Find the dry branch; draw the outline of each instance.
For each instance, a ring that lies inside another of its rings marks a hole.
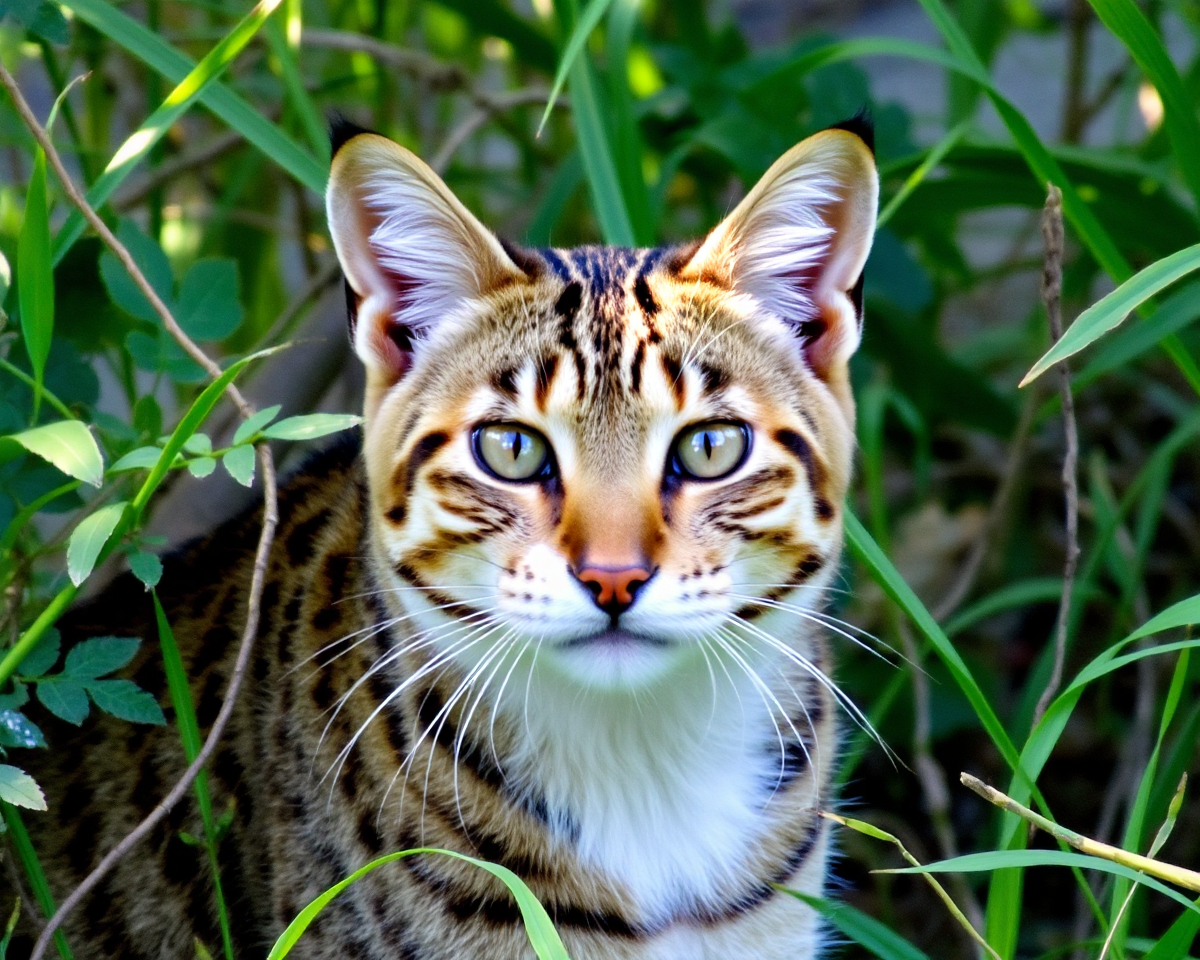
[[[1054,657],[1051,676],[1037,703],[1033,719],[1035,725],[1041,719],[1062,682],[1066,642],[1077,566],[1080,552],[1078,540],[1078,488],[1077,465],[1079,448],[1069,365],[1064,360],[1057,365],[1066,447],[1062,471],[1066,516],[1066,539],[1063,583],[1054,636]],[[1045,244],[1045,258],[1042,293],[1054,343],[1063,336],[1061,304],[1064,234],[1061,190],[1049,183],[1048,195],[1042,218],[1042,231]]]
[[[42,960],[54,934],[71,911],[102,881],[109,871],[158,825],[185,795],[213,755],[235,707],[237,697],[248,667],[258,629],[266,571],[278,518],[277,490],[274,463],[268,443],[262,441],[256,449],[264,484],[264,508],[263,523],[256,550],[244,629],[224,700],[200,752],[164,799],[128,834],[66,898],[41,931],[30,960]],[[172,336],[215,380],[223,374],[219,366],[183,331],[126,250],[94,211],[72,181],[46,130],[40,125],[10,73],[0,63],[0,78],[22,119],[44,151],[69,198],[117,258],[155,310]],[[232,384],[227,390],[244,418],[255,412]]]

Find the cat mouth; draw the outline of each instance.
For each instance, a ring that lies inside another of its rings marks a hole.
[[[669,641],[660,637],[652,637],[633,633],[620,628],[606,630],[587,636],[575,638],[560,645],[562,649],[579,649],[584,648],[617,650],[650,647],[665,648],[670,645]]]

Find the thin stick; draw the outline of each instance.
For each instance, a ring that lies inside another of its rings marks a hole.
[[[1062,471],[1062,479],[1066,508],[1066,540],[1063,584],[1054,637],[1054,658],[1051,676],[1037,703],[1033,719],[1035,725],[1040,721],[1062,681],[1066,641],[1076,573],[1080,550],[1078,540],[1078,489],[1077,466],[1079,446],[1069,365],[1064,361],[1057,364],[1066,447]],[[1054,343],[1063,336],[1061,309],[1062,271],[1064,236],[1061,191],[1052,184],[1048,184],[1048,195],[1042,218],[1042,230],[1046,248],[1042,292]]]
[[[11,74],[0,63],[0,81],[8,92],[22,119],[45,153],[70,200],[117,258],[139,290],[147,299],[167,330],[191,358],[203,368],[214,380],[224,372],[181,328],[166,305],[140,270],[128,251],[96,213],[74,184],[50,138],[33,113]],[[234,385],[229,385],[228,392],[244,417],[249,417],[254,412]]]
[[[961,783],[984,799],[1000,808],[1017,815],[1058,839],[1083,853],[1123,865],[1156,878],[1200,893],[1200,873],[1157,860],[1097,841],[1061,826],[1031,810],[970,774],[960,773]]]
[[[40,933],[30,960],[42,960],[53,936],[68,915],[140,841],[148,835],[189,791],[195,779],[214,754],[234,709],[250,660],[258,630],[267,567],[278,519],[277,485],[273,459],[268,443],[257,445],[257,454],[264,481],[263,523],[256,550],[243,634],[224,700],[200,752],[164,799],[122,840],[115,846],[61,904]],[[23,120],[45,152],[70,199],[117,257],[163,321],[165,327],[187,352],[215,379],[222,374],[220,367],[199,348],[179,326],[124,247],[100,219],[73,183],[47,133],[37,120],[11,74],[0,63],[0,81],[7,90]],[[254,411],[232,384],[227,390],[244,417],[250,417]]]

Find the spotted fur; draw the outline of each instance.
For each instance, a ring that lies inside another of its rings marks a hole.
[[[820,606],[837,566],[854,431],[846,364],[860,337],[854,298],[873,227],[877,185],[869,149],[855,133],[834,129],[796,146],[704,242],[679,248],[522,250],[495,240],[416,157],[376,135],[349,136],[335,157],[329,200],[330,227],[347,277],[354,343],[368,371],[363,443],[337,445],[285,484],[251,676],[211,771],[217,809],[235,808],[221,863],[240,957],[258,957],[306,902],[375,856],[419,844],[454,849],[506,865],[525,879],[553,916],[574,960],[793,960],[814,955],[820,940],[815,913],[774,885],[821,893],[829,835],[816,810],[829,801],[838,708]],[[385,867],[340,895],[302,939],[295,957],[373,960],[531,957],[514,903],[496,879],[459,861],[423,855]],[[174,732],[99,721],[78,732],[47,722],[55,748],[41,772],[54,814],[29,820],[59,896],[156,803],[185,765]],[[191,956],[193,937],[218,945],[206,864],[179,831],[201,832],[196,811],[182,805],[72,918],[69,937],[105,957]],[[190,675],[202,727],[214,720],[241,630],[258,516],[233,521],[168,561],[161,588]],[[67,641],[102,633],[138,634],[149,641],[132,674],[146,689],[164,689],[148,597],[128,577],[63,622]],[[551,447],[553,469],[533,482],[507,483],[485,470],[471,444],[480,424],[517,422],[537,431]],[[750,448],[734,472],[718,480],[690,480],[669,468],[679,431],[710,419],[745,424]],[[601,607],[584,569],[645,569],[626,608]]]

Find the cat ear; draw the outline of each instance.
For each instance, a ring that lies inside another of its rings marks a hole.
[[[759,306],[784,323],[801,341],[808,364],[824,379],[843,368],[860,341],[861,277],[873,237],[878,199],[878,177],[866,125],[861,126],[864,136],[847,129],[830,129],[807,138],[776,161],[734,211],[710,233],[682,271],[683,276],[703,277],[755,298]]]
[[[463,206],[431,168],[406,149],[375,133],[357,132],[339,144],[333,161],[326,199],[329,228],[346,280],[352,339],[356,351],[371,373],[389,385],[401,377],[410,364],[415,341],[424,339],[472,301],[524,276],[497,239]]]

